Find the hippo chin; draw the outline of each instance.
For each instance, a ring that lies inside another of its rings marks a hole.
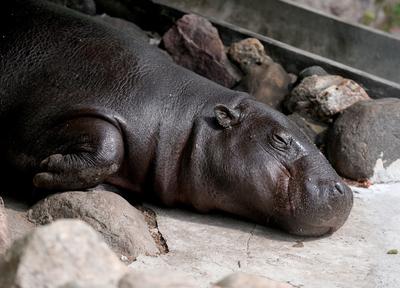
[[[217,210],[235,214],[265,225],[274,225],[294,234],[316,236],[334,231],[342,225],[349,215],[352,205],[352,192],[341,180],[323,156],[284,115],[254,100],[244,93],[229,90],[176,65],[157,48],[150,46],[142,32],[131,29],[125,33],[102,21],[40,0],[7,1],[0,13],[0,56],[0,114],[3,131],[1,143],[8,168],[17,169],[19,177],[33,184],[34,188],[49,191],[85,189],[106,183],[127,191],[139,197],[167,205],[186,205],[202,212]]]

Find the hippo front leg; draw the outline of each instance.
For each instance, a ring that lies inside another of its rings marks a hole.
[[[70,120],[64,123],[61,128],[55,131],[48,136],[55,138],[48,141],[59,142],[59,145],[44,159],[40,162],[39,172],[34,176],[33,181],[34,186],[41,189],[54,190],[63,190],[84,189],[96,186],[101,183],[108,177],[116,173],[119,169],[122,162],[124,151],[123,140],[119,129],[107,121],[100,119],[87,117]]]

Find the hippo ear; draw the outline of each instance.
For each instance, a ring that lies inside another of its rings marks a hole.
[[[235,125],[239,124],[240,116],[240,111],[236,109],[232,109],[222,104],[218,104],[214,107],[214,111],[216,119],[219,125],[223,127],[224,128],[230,128]]]

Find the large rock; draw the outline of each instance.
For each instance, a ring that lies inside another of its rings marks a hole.
[[[131,272],[122,277],[118,285],[118,288],[194,288],[199,286],[194,284],[183,276],[176,273],[160,273],[138,272]]]
[[[94,0],[49,0],[49,1],[78,11],[87,14],[91,15],[95,15],[96,13],[96,5]]]
[[[258,39],[252,38],[248,38],[231,45],[228,52],[229,56],[241,69],[245,75],[240,84],[240,89],[247,92],[258,100],[274,108],[279,108],[286,95],[289,93],[289,88],[293,81],[292,77],[288,74],[280,64],[274,62],[265,52],[264,47]]]
[[[83,220],[91,226],[103,236],[105,240],[121,258],[129,262],[133,260],[139,255],[155,255],[159,253],[155,243],[151,236],[147,225],[142,213],[134,207],[123,198],[117,194],[105,191],[95,191],[85,192],[75,191],[73,192],[66,192],[52,195],[37,203],[29,212],[29,219],[39,224],[47,224],[57,219],[66,218],[74,218]]]
[[[348,109],[336,120],[328,140],[328,157],[335,168],[342,176],[357,180],[369,179],[376,183],[400,181],[400,99],[387,98],[385,99],[359,102]]]
[[[344,77],[333,75],[326,75],[324,76],[314,75],[309,77],[304,78],[300,84],[293,89],[290,96],[285,102],[285,107],[288,111],[293,113],[296,112],[324,121],[329,121],[334,116],[357,102],[370,99],[368,95],[362,87],[352,80],[343,78]]]
[[[98,234],[88,225],[77,220],[60,220],[55,223],[38,228],[21,239],[16,241],[0,260],[0,287],[37,288],[74,287],[115,287],[122,276],[127,272],[127,268],[108,247]]]
[[[27,212],[29,209],[29,205],[9,197],[4,197],[5,206],[5,210],[7,221],[9,242],[11,243],[16,240],[22,237],[35,228],[35,224],[29,221],[27,216]]]
[[[7,221],[5,212],[3,199],[0,196],[0,254],[2,254],[5,250],[7,247],[9,240],[8,236],[8,232]]]
[[[209,79],[229,88],[234,86],[241,78],[240,74],[229,61],[226,55],[224,46],[220,38],[217,30],[207,19],[191,14],[187,14],[181,18],[164,34],[162,39],[165,48],[172,57],[175,62]]]
[[[230,275],[226,277],[214,285],[213,288],[240,288],[244,287],[249,288],[295,288],[291,284],[277,282],[264,277],[237,272]]]

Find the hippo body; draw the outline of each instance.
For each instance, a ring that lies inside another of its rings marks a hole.
[[[34,188],[46,191],[84,190],[100,184],[109,184],[140,197],[170,206],[185,205],[202,212],[217,210],[235,214],[265,225],[275,225],[294,234],[317,236],[334,231],[342,225],[348,216],[352,205],[352,192],[341,180],[323,156],[284,115],[254,100],[245,93],[232,91],[176,65],[157,48],[149,45],[143,33],[134,29],[123,32],[100,20],[39,0],[9,1],[1,12],[0,45],[0,113],[3,136],[1,143],[6,170],[17,171],[21,181],[32,183]]]

